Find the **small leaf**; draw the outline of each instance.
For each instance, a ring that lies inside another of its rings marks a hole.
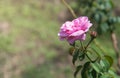
[[[94,16],[94,18],[98,23],[101,19],[100,14],[98,13],[97,12]]]
[[[102,67],[98,64],[100,63],[94,62],[96,63],[91,63],[91,65],[95,71],[97,71],[99,74],[102,70]]]
[[[97,78],[97,73],[94,69],[92,72],[92,74],[93,78]]]
[[[80,62],[81,61],[84,60],[85,56],[85,53],[82,53],[79,57]]]
[[[120,17],[117,17],[117,22],[120,23]]]
[[[88,71],[90,66],[90,62],[86,62],[84,65],[83,70],[82,68],[81,74],[82,78],[88,78]]]
[[[76,77],[78,73],[82,67],[82,65],[78,65],[80,66],[77,66],[76,71],[74,73],[74,78],[76,78]]]
[[[79,49],[76,49],[75,53],[74,51],[72,62],[74,66],[75,64],[75,63],[79,55]]]
[[[76,47],[70,47],[69,50],[69,54],[72,55],[74,54],[75,48]]]
[[[92,67],[91,70],[89,72],[89,77],[92,78],[97,78],[97,73]]]
[[[111,57],[107,55],[104,56],[106,60],[110,63],[110,68],[112,66],[113,62],[113,61],[112,57]]]

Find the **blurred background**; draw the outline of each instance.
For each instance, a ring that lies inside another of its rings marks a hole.
[[[68,49],[69,45],[68,43],[64,41],[60,41],[57,35],[59,31],[59,29],[63,22],[67,20],[72,18],[72,16],[67,9],[60,0],[0,0],[0,78],[73,78],[73,72],[74,70],[71,62],[71,58],[68,54]],[[105,46],[107,52],[108,50],[114,59],[115,55],[112,46],[108,40],[107,38],[101,37],[98,42],[105,42],[104,46]],[[114,12],[119,16],[120,16],[120,0],[114,0],[115,6]],[[120,44],[120,37],[119,35],[120,31],[120,27],[117,27],[116,32]],[[71,4],[73,0],[66,0]]]

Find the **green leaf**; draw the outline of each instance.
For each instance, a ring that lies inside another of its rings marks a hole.
[[[108,72],[109,68],[110,68],[110,64],[109,63],[106,59],[102,59],[101,61],[100,59],[100,64],[102,67],[102,71],[104,72]]]
[[[103,75],[99,78],[109,78],[109,76]]]
[[[89,69],[89,77],[92,78],[97,78],[97,73],[92,67],[90,71]]]
[[[96,63],[91,63],[91,65],[96,72],[97,70],[97,73],[100,73],[102,71],[102,67],[98,64],[100,63],[94,62]]]
[[[108,72],[109,68],[111,67],[113,63],[113,59],[109,56],[105,55],[103,59],[101,61],[100,59],[100,64],[102,67],[104,72]]]
[[[79,55],[79,59],[80,61],[84,60],[85,56],[85,53],[81,52],[81,55]]]
[[[120,23],[120,17],[117,17],[117,23]]]
[[[104,56],[107,61],[109,62],[110,66],[111,67],[113,63],[113,61],[112,57],[111,57],[107,55]]]
[[[109,0],[109,2],[111,6],[112,9],[114,6],[114,4],[112,0]]]
[[[73,65],[75,65],[75,61],[76,62],[79,55],[79,49],[76,49],[73,55],[73,57],[72,61]]]
[[[82,68],[81,74],[82,78],[88,78],[88,71],[90,66],[90,62],[86,62],[84,65],[83,70]]]
[[[110,24],[114,24],[118,22],[118,21],[117,17],[112,17],[114,16],[110,17],[109,17],[108,21]]]
[[[94,16],[95,21],[99,22],[101,19],[99,12],[98,14],[97,12]]]
[[[92,47],[90,48],[94,51],[92,52],[95,52],[100,59],[101,55],[101,54]]]
[[[93,78],[97,78],[97,73],[94,69],[91,73],[92,73]]]
[[[82,65],[80,65],[76,67],[76,71],[74,73],[74,78],[76,78],[76,77],[78,73],[82,67]]]
[[[101,76],[99,77],[102,78],[114,78],[113,75],[106,73]]]
[[[109,27],[107,23],[102,23],[100,26],[100,27],[103,33],[104,32],[108,32],[106,31],[110,28]]]
[[[105,2],[105,5],[106,9],[104,10],[109,11],[113,8],[113,3],[109,0],[110,1]]]

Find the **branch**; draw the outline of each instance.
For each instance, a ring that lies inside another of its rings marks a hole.
[[[73,10],[69,5],[70,4],[66,4],[68,3],[64,0],[61,1],[64,3],[64,4],[69,10],[75,19],[76,17],[77,19],[77,17],[75,13]]]
[[[118,46],[118,43],[116,35],[114,32],[111,32],[111,37],[113,46],[116,53],[117,60],[118,60],[117,64],[120,69],[120,58]]]

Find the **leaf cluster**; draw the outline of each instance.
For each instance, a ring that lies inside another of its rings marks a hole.
[[[101,55],[96,51],[91,49],[91,51],[88,50],[88,48],[82,47],[78,47],[74,45],[74,46],[71,47],[69,51],[69,52],[73,57],[72,62],[74,66],[75,64],[76,68],[76,69],[74,73],[74,78],[76,78],[78,73],[81,72],[81,78],[114,78],[114,76],[109,72],[111,67],[113,63],[113,60],[110,56],[106,55]],[[93,56],[94,58],[95,58],[97,59],[92,59]],[[92,58],[91,56],[90,58],[90,54],[91,54]],[[98,56],[94,56],[95,54]],[[85,60],[88,59],[87,61]],[[78,62],[80,63],[77,63]]]
[[[77,4],[76,2],[77,6],[76,7],[72,7],[74,8],[76,13],[79,14],[84,15],[88,15],[93,21],[96,25],[95,24],[96,31],[97,29],[98,34],[102,34],[102,33],[114,31],[115,28],[118,23],[120,23],[120,18],[119,16],[115,16],[114,12],[113,14],[114,5],[112,0],[77,0]]]

